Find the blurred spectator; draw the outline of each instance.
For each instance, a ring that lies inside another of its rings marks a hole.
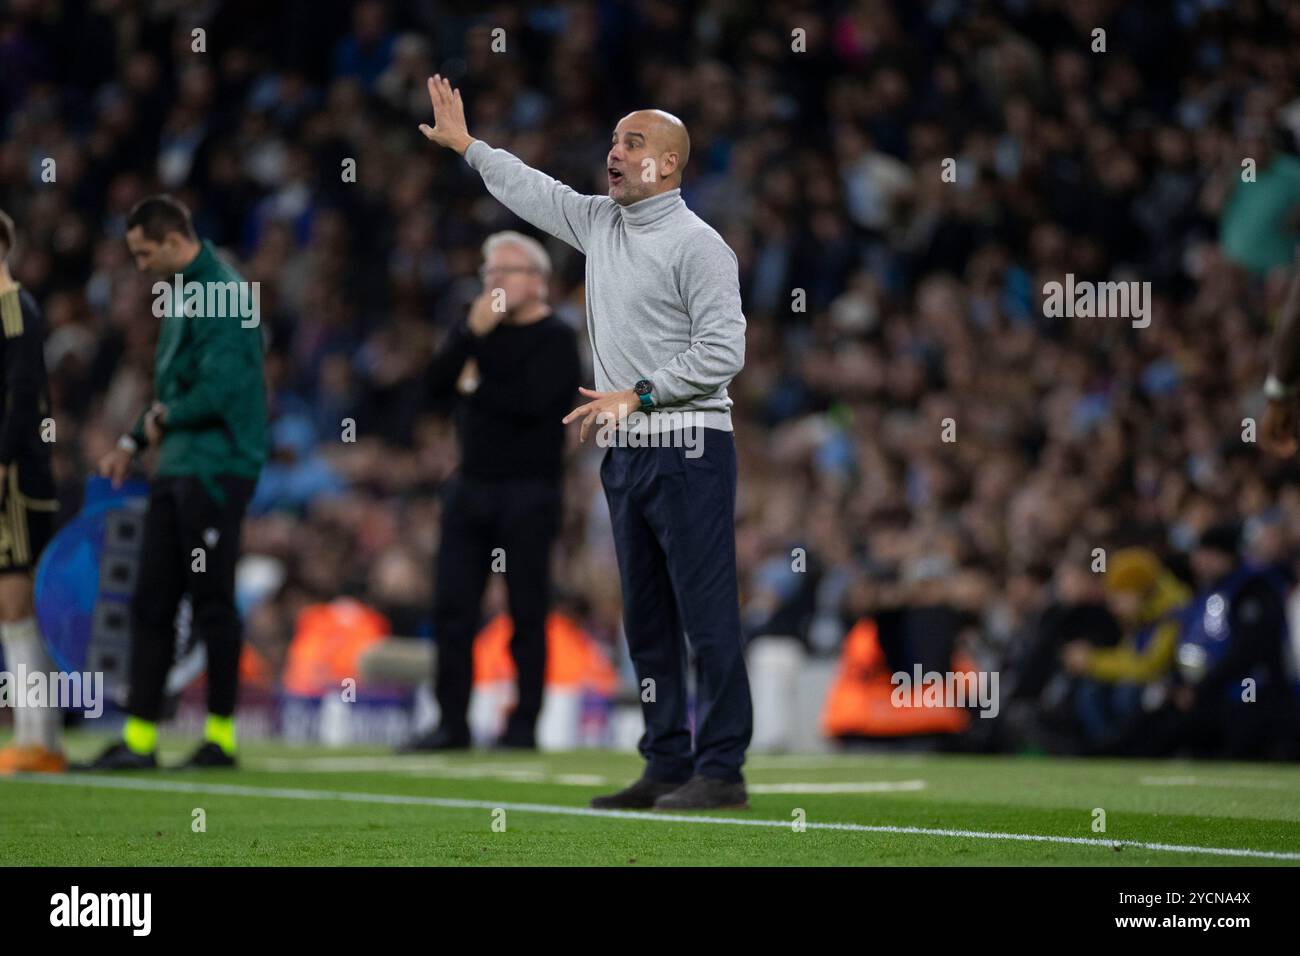
[[[1108,606],[1124,631],[1123,640],[1117,645],[1098,649],[1082,638],[1066,644],[1061,651],[1066,670],[1083,678],[1075,689],[1076,706],[1086,747],[1095,752],[1107,752],[1124,728],[1140,713],[1144,689],[1163,680],[1173,664],[1180,635],[1180,613],[1191,598],[1191,590],[1163,567],[1152,552],[1143,548],[1128,548],[1115,553],[1104,575]]]

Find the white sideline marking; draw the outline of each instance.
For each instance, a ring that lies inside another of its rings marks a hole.
[[[673,814],[649,811],[622,811],[555,805],[428,797],[423,796],[283,788],[268,788],[239,785],[105,777],[95,774],[68,773],[63,775],[17,774],[5,779],[21,783],[80,786],[96,788],[315,801],[332,801],[432,807],[454,809],[505,810],[567,816],[683,823],[701,825],[745,826],[784,829],[792,827],[792,821]],[[1052,835],[827,822],[805,822],[807,829],[847,832],[879,833],[1090,846],[1113,849],[1117,846],[1178,853],[1196,853],[1228,857],[1300,861],[1300,852],[1293,852],[1196,846]]]
[[[1149,776],[1140,778],[1139,784],[1149,786],[1189,786],[1258,789],[1297,790],[1296,783],[1289,781],[1244,779],[1240,780],[1231,780],[1189,776],[1172,776],[1162,777]]]

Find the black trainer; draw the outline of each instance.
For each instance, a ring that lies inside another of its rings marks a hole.
[[[107,748],[98,756],[91,761],[75,765],[72,769],[80,771],[105,771],[157,769],[158,765],[155,753],[139,754],[127,747],[124,742],[118,741]]]
[[[714,778],[697,775],[677,789],[657,799],[654,803],[654,809],[665,810],[749,809],[747,801],[747,792],[743,782],[729,782]]]
[[[439,729],[414,738],[398,748],[398,753],[405,754],[469,750],[471,743],[469,735],[454,733],[443,728]]]
[[[591,808],[604,809],[644,809],[654,807],[657,799],[676,790],[682,786],[682,782],[664,781],[642,777],[624,789],[615,793],[595,797],[590,802]]]
[[[235,757],[229,754],[218,744],[212,741],[208,741],[201,744],[184,763],[178,765],[177,769],[226,768],[237,768],[237,761]]]

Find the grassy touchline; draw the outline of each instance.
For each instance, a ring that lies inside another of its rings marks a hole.
[[[789,821],[701,815],[695,816],[654,812],[602,810],[571,806],[356,792],[156,780],[74,773],[60,776],[14,775],[14,782],[160,792],[195,793],[220,796],[353,802],[463,809],[502,809],[517,812],[656,822],[761,827],[787,829],[793,824]],[[805,822],[806,829],[837,831],[1064,844],[1105,848],[1128,847],[1163,852],[1203,854],[1228,857],[1300,861],[1300,852],[1211,847],[1040,834],[1031,834],[921,827],[825,822]]]

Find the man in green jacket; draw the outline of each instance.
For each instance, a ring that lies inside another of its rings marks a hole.
[[[156,276],[153,313],[162,320],[155,358],[155,401],[100,464],[100,471],[119,485],[144,444],[159,446],[157,474],[151,489],[142,542],[139,577],[132,606],[132,646],[129,693],[123,738],[88,766],[94,770],[156,768],[157,726],[175,646],[174,621],[183,594],[191,596],[193,628],[206,645],[208,712],[204,742],[186,764],[190,766],[235,766],[234,718],[242,628],[233,597],[242,519],[267,453],[267,417],[257,283],[247,283],[195,233],[187,207],[165,194],[140,201],[127,218],[126,242],[138,269]]]

